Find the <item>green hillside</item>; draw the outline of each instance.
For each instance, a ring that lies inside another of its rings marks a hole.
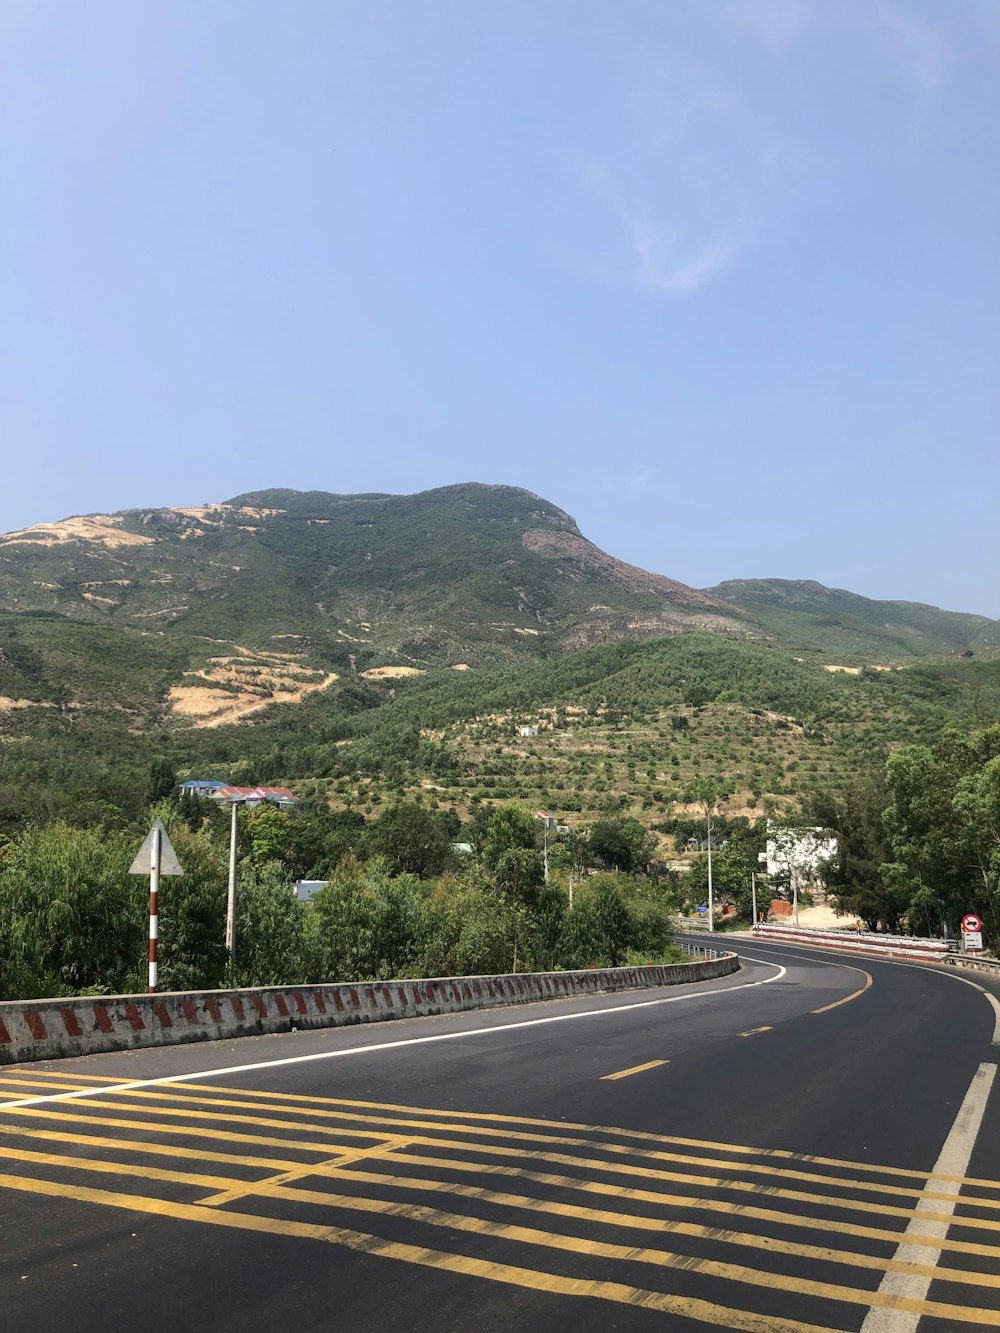
[[[782,642],[806,650],[834,655],[830,661],[885,660],[894,661],[909,657],[1000,649],[1000,623],[979,615],[951,612],[920,603],[872,600],[841,589],[832,589],[812,580],[729,580],[705,591],[745,610]]]
[[[718,599],[615,560],[585,540],[568,514],[541,498],[517,488],[466,484],[406,497],[268,491],[242,495],[222,504],[85,516],[0,537],[0,610],[52,612],[89,623],[270,647],[284,636],[305,636],[312,655],[336,669],[374,665],[519,661],[624,636],[651,637],[688,628],[747,634],[747,616]]]
[[[491,801],[522,800],[581,821],[627,809],[652,827],[672,819],[692,782],[709,777],[724,791],[726,809],[751,816],[796,805],[816,785],[836,789],[902,742],[935,740],[948,726],[983,727],[1000,718],[1000,663],[993,651],[994,622],[905,603],[879,603],[812,584],[734,581],[705,594],[618,561],[589,544],[566,513],[527,491],[469,484],[403,497],[275,490],[245,494],[219,505],[87,516],[0,537],[0,831],[63,816],[83,825],[140,817],[154,760],[184,776],[209,775],[240,782],[288,782],[333,804],[374,813],[405,794],[467,814]],[[538,736],[519,737],[518,725],[537,727]]]

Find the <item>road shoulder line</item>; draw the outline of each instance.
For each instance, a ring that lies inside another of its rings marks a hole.
[[[932,1172],[965,1175],[982,1124],[989,1096],[997,1071],[997,1065],[984,1062],[979,1065]],[[921,1316],[904,1310],[881,1307],[869,1310],[860,1333],[915,1333]],[[878,1288],[879,1294],[892,1295],[912,1301],[925,1301],[931,1282],[931,1277],[888,1271]],[[938,1207],[924,1197],[916,1204],[915,1215],[903,1234],[946,1239],[950,1222],[926,1220],[919,1215],[933,1210],[939,1214],[954,1215],[954,1204]],[[923,1256],[917,1246],[903,1239],[892,1258],[898,1264],[918,1262]]]

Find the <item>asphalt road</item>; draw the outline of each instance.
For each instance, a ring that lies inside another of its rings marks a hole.
[[[941,970],[740,940],[741,973],[710,984],[357,1027],[0,1068],[0,1325],[10,1333],[336,1330],[340,1333],[451,1333],[458,1330],[748,1330],[765,1333],[836,1329],[880,1333],[1000,1327],[1000,1086],[990,1091],[1000,1049],[997,1010],[980,990]]]

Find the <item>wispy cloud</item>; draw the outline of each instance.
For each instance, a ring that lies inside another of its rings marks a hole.
[[[938,32],[916,15],[900,11],[880,3],[874,14],[874,23],[890,40],[898,59],[910,79],[927,92],[936,91],[948,78],[952,62],[950,50]]]
[[[722,12],[723,21],[731,27],[747,30],[769,46],[776,47],[784,46],[796,38],[807,26],[814,16],[814,5],[812,0],[730,0]]]
[[[733,225],[724,225],[697,235],[678,225],[656,218],[645,204],[628,199],[607,168],[592,162],[584,168],[585,179],[596,196],[600,198],[620,225],[628,248],[630,263],[626,281],[638,290],[652,294],[691,295],[720,275],[736,261],[743,247],[746,229]]]
[[[741,240],[736,228],[725,229],[718,234],[696,238],[668,225],[659,224],[642,211],[636,212],[622,205],[617,212],[625,228],[634,261],[634,280],[637,287],[646,292],[691,295],[719,276],[737,260],[741,251]]]

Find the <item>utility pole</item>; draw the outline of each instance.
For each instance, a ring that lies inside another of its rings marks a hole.
[[[543,833],[543,857],[544,881],[547,885],[549,878],[548,845],[548,826],[546,823]]]
[[[234,799],[231,803],[231,823],[226,925],[225,938],[225,945],[229,958],[230,968],[235,964],[235,907],[237,848],[237,811],[239,802]]]
[[[568,887],[569,899],[569,909],[571,910],[573,906],[574,880],[572,871],[569,872],[569,883]]]
[[[708,928],[710,932],[714,932],[714,905],[712,871],[712,832],[711,815],[710,810],[707,814],[708,840]]]
[[[756,885],[756,873],[751,871],[752,905],[752,925],[755,930],[758,923],[757,906]]]
[[[798,891],[799,887],[797,879],[796,879],[793,886],[793,925],[797,927],[799,923],[798,920]]]

